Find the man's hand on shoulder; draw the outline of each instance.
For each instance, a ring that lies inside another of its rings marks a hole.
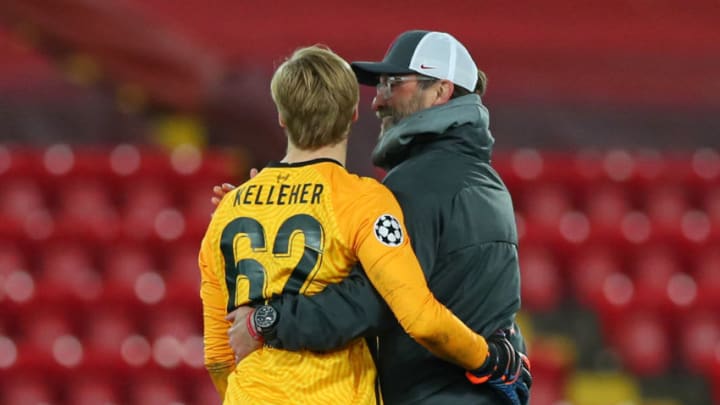
[[[214,195],[211,197],[211,201],[214,206],[217,206],[225,195],[232,190],[237,187],[229,183],[224,183],[222,184],[213,186],[212,191]],[[255,177],[260,171],[256,168],[250,168],[249,178],[251,179]]]
[[[212,189],[214,196],[211,197],[211,201],[213,205],[217,206],[220,202],[224,196],[226,194],[234,189],[236,187],[233,185],[228,183],[224,183],[221,185],[212,186],[214,187]]]

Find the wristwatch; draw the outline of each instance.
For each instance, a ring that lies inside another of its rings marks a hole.
[[[270,305],[261,305],[254,310],[253,317],[253,322],[256,330],[259,335],[266,339],[269,338],[274,337],[274,335],[278,320],[278,314],[275,308]]]

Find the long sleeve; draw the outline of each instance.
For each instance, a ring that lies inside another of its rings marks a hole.
[[[469,370],[481,367],[488,355],[488,347],[483,337],[475,333],[435,298],[429,289],[419,264],[409,244],[399,247],[393,253],[378,255],[373,242],[364,242],[359,255],[363,263],[367,263],[366,273],[374,286],[387,303],[405,331],[415,340],[435,355]]]
[[[386,302],[405,331],[416,341],[437,356],[467,369],[476,369],[486,360],[488,354],[486,340],[467,326],[447,308],[438,301],[429,289],[425,275],[409,241],[400,206],[389,191],[379,191],[368,195],[367,200],[362,201],[363,211],[358,211],[354,228],[356,230],[352,245],[369,278],[373,285]],[[424,257],[428,267],[432,266],[437,246],[426,246]],[[424,216],[422,222],[434,223],[434,219]]]
[[[201,273],[201,296],[203,305],[204,341],[204,363],[219,394],[223,399],[227,386],[227,377],[235,366],[234,355],[228,341],[227,331],[232,324],[225,320],[226,313],[226,304],[223,293],[217,278],[212,269],[211,260],[207,251],[204,240],[199,257],[199,265]]]
[[[313,296],[295,295],[284,295],[273,298],[270,304],[278,310],[279,319],[276,337],[266,341],[272,346],[289,350],[300,350],[327,351],[336,349],[359,337],[377,335],[382,329],[395,322],[389,309],[367,278],[361,267],[356,266],[347,278],[340,283],[327,286],[323,291]]]

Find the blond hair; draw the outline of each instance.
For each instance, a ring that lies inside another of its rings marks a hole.
[[[275,71],[271,83],[271,92],[273,100],[282,119],[285,123],[289,141],[300,150],[315,150],[324,146],[334,145],[347,138],[359,100],[358,82],[348,63],[326,47],[316,45],[298,49]]]

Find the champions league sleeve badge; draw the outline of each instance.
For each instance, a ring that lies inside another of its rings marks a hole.
[[[382,214],[376,221],[374,225],[374,231],[376,239],[385,245],[391,247],[398,247],[403,241],[403,233],[399,221],[393,216],[389,214]]]

